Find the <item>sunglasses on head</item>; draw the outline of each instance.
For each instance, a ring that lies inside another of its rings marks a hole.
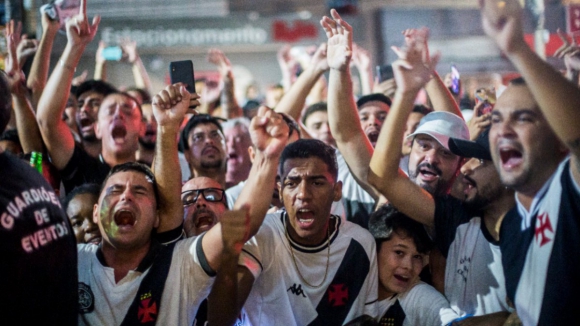
[[[215,188],[204,188],[202,189],[190,190],[182,192],[181,196],[183,207],[188,206],[196,203],[198,199],[200,194],[201,194],[206,201],[211,202],[219,202],[223,200],[225,191],[223,189]]]

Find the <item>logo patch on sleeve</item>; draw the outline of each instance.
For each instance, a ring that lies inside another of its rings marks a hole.
[[[90,287],[86,283],[79,282],[78,285],[79,307],[79,312],[82,314],[90,313],[94,311],[94,295]]]

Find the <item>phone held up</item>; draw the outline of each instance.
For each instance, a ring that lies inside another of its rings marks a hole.
[[[105,60],[110,61],[118,61],[122,59],[123,53],[122,49],[118,46],[111,46],[113,47],[108,47],[104,48],[102,52],[102,56]]]
[[[193,64],[191,60],[186,60],[182,61],[175,61],[170,63],[169,68],[171,84],[179,83],[183,83],[189,93],[196,93],[194,73]],[[194,108],[191,105],[190,108]]]
[[[460,75],[455,65],[451,65],[451,85],[450,90],[453,95],[459,95],[460,91]]]
[[[480,114],[477,115],[483,115],[489,113],[493,110],[496,100],[496,95],[494,89],[491,89],[481,88],[475,91],[476,104],[480,102],[484,103],[482,109],[481,107]]]

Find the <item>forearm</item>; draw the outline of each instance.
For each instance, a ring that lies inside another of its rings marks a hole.
[[[106,62],[104,61],[102,62],[96,62],[95,67],[94,75],[93,79],[96,80],[106,81],[107,77],[106,72]]]
[[[177,152],[177,138],[179,126],[159,126],[158,130],[153,169],[158,187],[160,203],[158,203],[160,219],[160,224],[158,228],[158,232],[170,231],[180,226],[183,221],[183,207],[181,203],[181,172]]]
[[[458,104],[449,90],[445,85],[438,74],[435,71],[430,81],[426,84],[425,89],[426,90],[433,107],[434,111],[444,111],[452,113],[462,117]]]
[[[296,81],[284,95],[276,107],[276,111],[286,113],[297,121],[300,120],[301,112],[305,104],[307,96],[324,71],[317,71],[311,68],[308,68],[300,75]]]
[[[145,90],[150,93],[152,88],[150,79],[145,67],[141,59],[137,58],[132,66],[132,70],[136,87]]]
[[[556,134],[569,148],[575,156],[580,156],[580,123],[578,119],[578,109],[580,106],[580,93],[576,84],[569,81],[561,74],[540,58],[524,43],[512,52],[507,55],[517,69],[521,74],[547,120],[550,125]]]
[[[246,207],[249,211],[250,221],[250,238],[257,233],[262,223],[269,208],[273,194],[273,187],[275,186],[277,170],[279,158],[269,158],[258,151],[256,155],[248,178],[234,206],[235,210]]]
[[[391,193],[397,191],[389,186],[390,181],[399,177],[399,167],[402,145],[402,140],[404,133],[404,124],[413,107],[414,100],[417,93],[416,91],[405,92],[401,91],[397,91],[393,99],[391,109],[381,130],[370,164],[370,169],[372,172],[369,176],[369,183],[382,193],[385,197],[390,198]]]
[[[50,62],[50,56],[55,38],[58,30],[54,30],[50,28],[43,32],[43,34],[39,44],[38,50],[35,54],[27,81],[27,86],[32,90],[32,104],[34,110],[37,107],[39,100],[48,78],[48,73]]]
[[[237,264],[239,255],[225,248],[220,257],[220,266],[213,286],[208,298],[208,325],[233,325],[240,311],[238,304],[238,293]]]
[[[230,71],[229,76],[223,76],[222,79],[224,84],[221,95],[221,105],[222,109],[221,111],[222,117],[226,119],[230,119],[239,117],[243,116],[242,108],[239,105],[235,95],[235,85],[233,76]]]
[[[30,103],[24,95],[14,95],[12,96],[14,107],[14,111],[19,138],[24,153],[30,153],[34,151],[41,152],[43,151],[43,143],[39,128],[32,108]]]
[[[372,89],[373,79],[372,73],[369,66],[369,68],[367,69],[358,69],[359,73],[359,76],[361,84],[361,90],[363,95],[367,95],[372,93]]]

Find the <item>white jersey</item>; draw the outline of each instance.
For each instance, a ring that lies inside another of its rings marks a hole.
[[[128,310],[134,300],[142,280],[149,272],[151,265],[147,266],[144,271],[131,271],[120,281],[116,283],[113,268],[104,266],[99,257],[98,246],[91,244],[79,244],[78,248],[79,300],[80,304],[79,325],[120,325],[123,321]],[[208,275],[201,266],[200,259],[205,261],[205,257],[199,258],[197,246],[201,246],[200,236],[179,241],[174,246],[169,272],[159,307],[153,302],[148,302],[146,297],[142,299],[139,312],[141,321],[157,316],[157,321],[165,325],[192,325],[197,310],[203,299],[207,297],[214,279]],[[153,261],[153,257],[148,257]]]
[[[255,278],[255,282],[244,307],[251,325],[342,325],[363,314],[375,317],[378,285],[375,242],[369,232],[352,223],[343,221],[336,216],[330,220],[335,226],[335,230],[330,236],[330,254],[327,242],[315,247],[306,247],[298,244],[288,238],[285,229],[285,210],[267,215],[258,233],[244,246],[242,257]],[[318,285],[324,280],[323,284],[316,288],[305,284]]]
[[[483,223],[479,213],[467,209],[461,201],[450,196],[437,198],[435,217],[436,244],[446,258],[445,281],[445,295],[449,301],[452,308],[461,316],[469,315],[478,316],[503,311],[512,311],[507,302],[507,294],[502,263],[502,257],[498,242],[494,240]]]
[[[420,281],[412,287],[406,292],[395,295],[387,299],[378,302],[378,308],[379,314],[377,320],[381,324],[381,319],[385,318],[389,322],[395,325],[412,326],[421,325],[425,326],[446,325],[459,317],[450,306],[446,298],[433,287],[425,283]]]

